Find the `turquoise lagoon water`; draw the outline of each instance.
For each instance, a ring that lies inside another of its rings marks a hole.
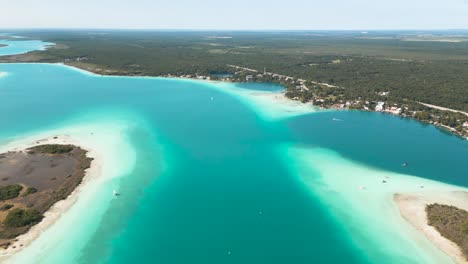
[[[280,146],[299,146],[320,154],[325,149],[355,164],[390,173],[408,174],[464,187],[468,187],[468,142],[431,127],[413,121],[380,114],[347,111],[306,113],[281,119],[264,119],[252,105],[223,91],[217,84],[173,79],[121,77],[105,77],[87,74],[65,66],[46,64],[0,64],[0,72],[7,72],[6,76],[0,77],[0,142],[5,143],[21,136],[82,123],[130,123],[125,139],[134,152],[134,165],[117,181],[92,195],[78,219],[70,220],[63,232],[50,239],[60,240],[52,250],[34,254],[27,248],[20,252],[18,259],[12,258],[11,263],[80,263],[353,263],[426,263],[431,253],[405,239],[405,234],[358,244],[355,236],[364,231],[349,232],[348,219],[331,211],[353,212],[353,208],[343,207],[330,209],[327,199],[307,187],[291,165],[297,158]],[[231,89],[275,90],[279,88],[265,84],[235,86]],[[327,173],[311,170],[307,177],[314,179],[327,178]],[[116,185],[122,194],[118,199],[107,199]],[[340,159],[327,155],[327,162],[339,166]],[[362,223],[362,227],[375,225],[370,221]],[[407,168],[399,165],[404,161],[411,163]],[[125,153],[120,153],[122,161],[129,158]]]
[[[53,45],[55,44],[51,43],[48,43],[37,40],[19,40],[21,41],[16,40],[0,39],[0,56],[9,55],[21,54],[37,50],[45,50],[48,46]],[[1,38],[2,34],[0,34]],[[5,45],[7,46],[2,46]]]
[[[277,84],[261,83],[238,83],[233,85],[237,88],[245,89],[253,91],[257,91],[276,92],[280,92],[284,90],[284,86],[283,88],[282,86]]]

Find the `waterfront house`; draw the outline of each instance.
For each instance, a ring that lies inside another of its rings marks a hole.
[[[383,111],[384,107],[384,104],[386,103],[382,102],[377,102],[377,104],[375,108],[375,111]]]

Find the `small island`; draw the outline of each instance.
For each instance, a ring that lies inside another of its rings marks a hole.
[[[468,261],[468,212],[453,206],[439,204],[431,204],[426,206],[426,211],[428,220],[428,224],[434,227],[442,236],[455,243],[460,249],[465,257],[466,261]]]
[[[87,157],[87,151],[73,145],[45,144],[35,146],[21,151],[17,151],[0,154],[0,246],[5,249],[11,246],[18,236],[26,233],[33,226],[42,221],[45,212],[57,202],[68,197],[82,181],[86,170],[90,167],[92,159]]]
[[[450,191],[437,191],[413,193],[404,194],[400,193],[394,194],[394,200],[399,209],[401,217],[442,251],[451,258],[454,263],[464,264],[468,264],[468,192],[461,190],[454,190]]]

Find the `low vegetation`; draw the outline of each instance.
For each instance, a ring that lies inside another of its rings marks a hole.
[[[68,153],[72,151],[75,147],[72,145],[49,144],[48,144],[37,146],[28,149],[28,152],[32,154],[34,153],[53,154],[59,154]]]
[[[6,211],[14,207],[14,205],[10,204],[2,204],[4,205],[0,206],[0,211]]]
[[[36,193],[38,190],[36,188],[32,187],[28,187],[23,195],[24,196],[26,196],[30,194]]]
[[[18,197],[20,193],[23,188],[22,186],[18,184],[13,184],[15,185],[0,186],[0,201],[12,199]]]
[[[467,260],[468,260],[468,212],[453,206],[442,205],[438,204],[431,204],[426,207],[426,211],[429,225],[433,226],[439,231],[441,235],[457,244],[461,249]]]
[[[5,226],[10,227],[22,227],[30,225],[33,225],[41,221],[43,217],[41,213],[38,211],[34,209],[28,209],[24,210],[24,209],[17,208],[8,212],[8,214],[6,218],[3,223]]]
[[[0,216],[0,248],[9,248],[19,235],[24,234],[34,225],[41,221],[45,212],[57,202],[68,197],[76,188],[81,182],[91,164],[92,159],[87,157],[86,151],[78,147],[70,145],[40,145],[30,148],[27,155],[20,155],[16,152],[10,152],[2,154],[5,161],[0,162],[0,170],[5,168],[15,170],[20,169],[25,166],[31,168],[28,178],[16,173],[8,176],[9,185],[0,186],[0,209],[3,213]],[[50,162],[58,165],[62,162],[66,162],[74,165],[64,170],[55,170],[53,166],[49,166]],[[20,162],[8,162],[12,160],[17,160]],[[51,181],[52,178],[56,180]]]

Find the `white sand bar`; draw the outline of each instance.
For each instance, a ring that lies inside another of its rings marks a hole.
[[[35,145],[44,144],[72,144],[80,147],[88,151],[88,156],[94,159],[82,182],[68,198],[53,205],[50,210],[45,213],[44,219],[27,233],[18,237],[18,241],[13,244],[9,249],[0,251],[0,263],[28,263],[32,258],[37,263],[71,263],[79,257],[80,248],[84,247],[96,230],[99,221],[94,221],[103,215],[109,204],[113,200],[112,189],[118,188],[119,178],[133,168],[135,160],[135,153],[126,139],[126,132],[128,125],[124,122],[111,122],[99,121],[99,122],[75,125],[49,131],[42,132],[9,142],[0,146],[0,153],[8,151],[19,151]],[[62,255],[60,252],[68,252]],[[71,252],[77,255],[67,254]]]
[[[452,263],[460,259],[459,252],[453,244],[434,232],[433,228],[427,226],[425,215],[425,204],[438,202],[444,204],[456,206],[463,209],[467,209],[467,189],[422,178],[385,171],[370,167],[348,160],[331,150],[320,148],[311,148],[289,145],[285,145],[278,148],[278,156],[282,153],[289,153],[290,158],[285,162],[288,166],[311,191],[311,199],[320,199],[324,205],[324,210],[330,211],[343,231],[348,233],[357,249],[367,254],[370,260],[380,259],[384,263],[431,263],[435,264]],[[398,205],[394,199],[395,194],[408,194],[412,196],[398,196]]]

